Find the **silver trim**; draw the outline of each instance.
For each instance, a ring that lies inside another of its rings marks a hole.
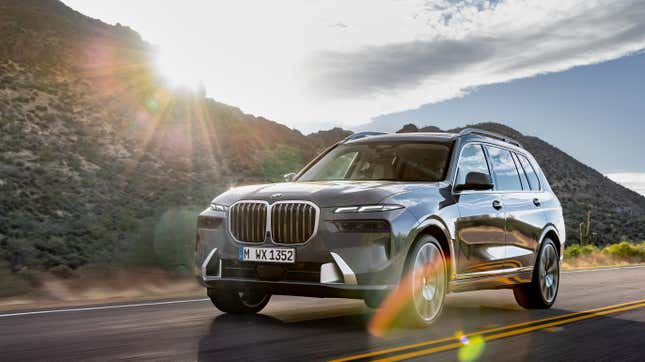
[[[207,267],[210,261],[214,255],[217,251],[217,248],[213,248],[203,262],[201,266],[201,275],[203,280],[206,281],[218,279],[220,279],[222,274],[222,265],[221,260],[219,261],[218,270],[218,275],[214,276],[208,276],[206,273]]]
[[[230,213],[232,208],[239,203],[261,203],[266,205],[267,209],[267,213],[265,229],[269,234],[271,243],[282,246],[291,246],[304,245],[314,238],[317,234],[319,226],[320,214],[320,208],[313,202],[306,200],[282,200],[271,203],[264,200],[240,200],[230,205],[226,215],[227,231],[234,241],[240,244],[249,245],[260,245],[265,242],[246,242],[237,239],[232,232],[231,227],[231,220]],[[295,204],[293,203],[302,204],[306,204],[311,206],[315,209],[314,224],[314,229],[312,235],[305,241],[301,243],[281,243],[277,242],[273,239],[272,224],[272,209],[274,205],[283,204]]]
[[[338,266],[334,263],[326,263],[321,265],[320,272],[320,284],[337,284],[341,283],[342,276],[339,272]]]
[[[340,269],[342,274],[343,274],[344,284],[357,285],[357,280],[355,275],[353,271],[339,255],[333,252],[329,252],[337,265]]]
[[[519,272],[529,272],[533,271],[533,265],[528,267],[522,267],[502,269],[498,269],[486,271],[469,273],[457,274],[456,279],[467,279],[477,277],[485,276],[500,275]]]

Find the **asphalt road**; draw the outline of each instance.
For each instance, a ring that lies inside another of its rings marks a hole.
[[[619,269],[567,272],[562,275],[560,293],[554,307],[550,310],[526,311],[517,306],[509,290],[472,292],[450,295],[443,316],[433,327],[426,329],[393,328],[383,337],[372,336],[367,330],[375,312],[364,307],[361,301],[284,297],[274,297],[260,316],[238,317],[220,313],[207,300],[201,299],[138,304],[37,311],[23,311],[0,314],[0,361],[36,360],[59,361],[167,360],[176,361],[296,360],[301,361],[338,359],[355,360],[378,359],[403,360],[468,360],[475,357],[484,361],[573,361],[578,360],[645,361],[645,266]],[[458,331],[466,333],[466,337],[459,339]]]

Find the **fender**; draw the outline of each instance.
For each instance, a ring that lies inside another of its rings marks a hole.
[[[414,242],[422,231],[431,226],[436,227],[441,230],[449,246],[449,252],[451,256],[449,263],[450,267],[449,274],[451,280],[456,274],[456,258],[454,258],[455,253],[454,246],[454,240],[446,223],[437,215],[430,215],[414,227],[410,234],[406,255],[408,254]]]
[[[564,242],[557,228],[552,224],[547,224],[543,229],[540,235],[539,240],[539,246],[541,247],[542,243],[546,236],[546,234],[552,231],[557,235],[560,245],[560,251],[559,249],[560,257],[560,261],[563,258]],[[533,266],[536,263],[539,251],[539,247],[537,252],[536,250],[536,258],[534,261]]]

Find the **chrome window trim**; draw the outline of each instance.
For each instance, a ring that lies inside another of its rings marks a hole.
[[[271,243],[276,245],[285,246],[293,246],[304,245],[314,238],[317,234],[319,226],[320,214],[320,208],[313,202],[306,200],[281,200],[270,203],[264,200],[245,200],[240,200],[230,205],[226,215],[227,231],[231,238],[237,243],[244,245],[252,245],[257,246],[266,242],[266,234],[263,242],[247,242],[239,240],[234,236],[231,230],[231,219],[230,214],[231,210],[236,204],[243,203],[261,203],[266,205],[267,209],[267,213],[265,229],[265,233],[269,233]],[[272,207],[279,204],[306,204],[311,206],[315,209],[314,224],[314,229],[312,235],[305,241],[301,243],[282,243],[276,242],[273,238],[273,234],[271,226],[272,224]]]
[[[515,152],[515,155],[518,159],[519,165],[523,170],[527,179],[527,181],[529,184],[529,190],[533,192],[539,192],[543,190],[542,188],[542,184],[538,171],[534,165],[530,158],[523,154]],[[536,177],[538,183],[537,187],[538,186],[537,190],[532,190],[530,186],[530,181],[528,181],[528,175],[520,158],[518,157],[523,157],[531,168]]]
[[[519,155],[523,155],[526,157],[538,176],[538,181],[540,177],[531,161],[531,158],[523,153],[510,148],[491,143],[479,141],[472,141],[464,143],[461,147],[458,157],[455,164],[455,169],[451,184],[451,191],[453,195],[483,194],[500,194],[523,193],[542,193],[546,192],[542,187],[542,183],[540,180],[540,190],[499,190],[497,189],[481,191],[469,190],[460,192],[455,190],[456,183],[456,179],[458,172],[459,162],[462,156],[463,151],[466,146],[473,144],[479,145],[483,147],[488,145],[504,149],[510,152],[514,152]],[[489,168],[489,173],[493,179],[493,172],[487,153],[484,147],[484,152],[486,157],[486,161]],[[496,183],[494,187],[497,187]]]

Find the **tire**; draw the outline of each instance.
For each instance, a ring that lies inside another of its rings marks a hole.
[[[445,254],[436,238],[430,235],[423,235],[416,242],[406,261],[404,280],[408,284],[405,289],[409,294],[410,301],[407,310],[406,321],[414,326],[421,327],[427,327],[437,320],[443,310],[447,288],[447,272]]]
[[[260,312],[269,302],[271,295],[260,289],[233,290],[227,289],[208,289],[208,295],[215,307],[223,312],[233,314],[254,314]]]
[[[555,243],[549,239],[544,239],[542,243],[538,257],[534,269],[531,283],[523,284],[513,289],[515,298],[518,304],[523,307],[529,309],[548,309],[554,304],[559,289],[560,269],[559,255]]]

